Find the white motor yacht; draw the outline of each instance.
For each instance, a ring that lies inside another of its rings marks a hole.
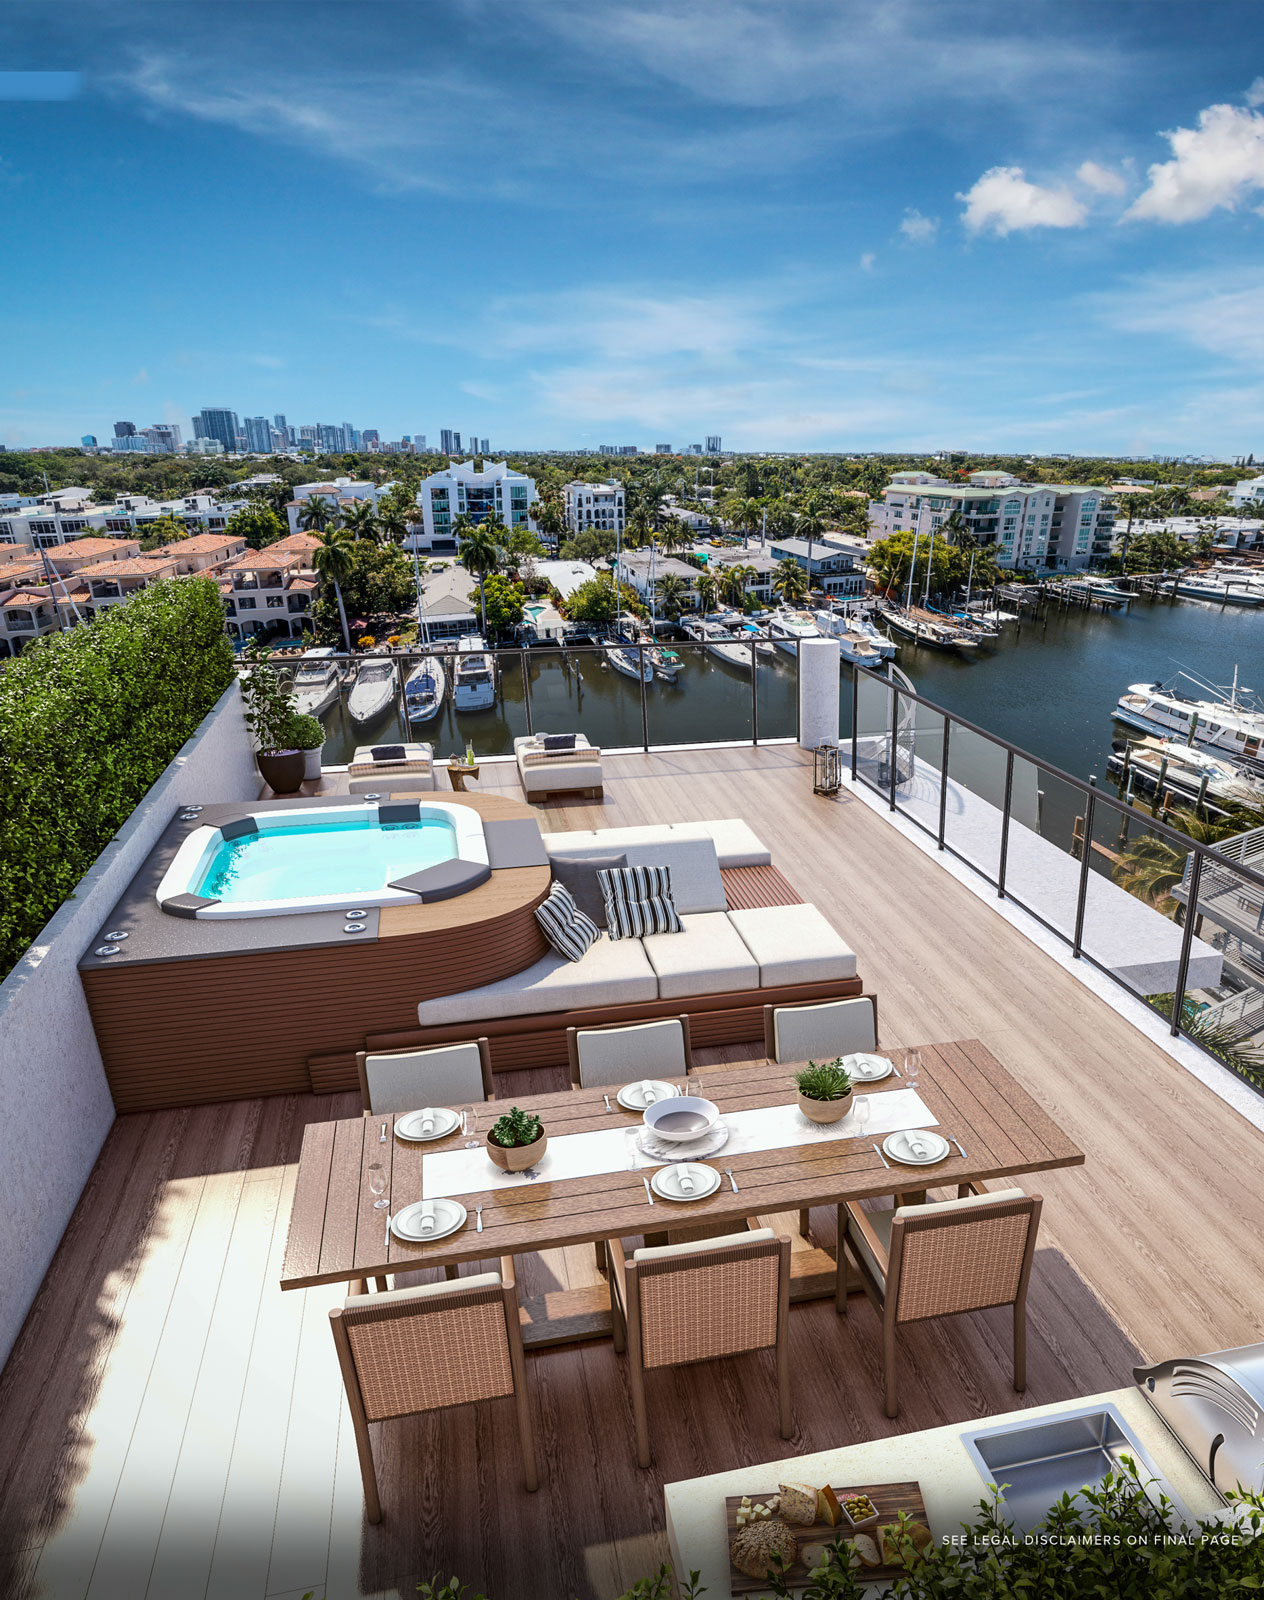
[[[347,699],[347,711],[352,721],[361,725],[366,725],[378,719],[393,706],[399,691],[399,675],[397,662],[387,657],[370,656],[360,664]]]
[[[453,706],[458,713],[488,710],[495,705],[495,661],[481,636],[462,636],[459,642],[453,689]]]
[[[442,662],[436,655],[424,656],[410,672],[404,684],[404,704],[409,723],[422,723],[432,720],[440,710],[447,691],[447,681]]]
[[[617,642],[610,642],[605,649],[605,658],[609,665],[622,675],[649,684],[654,678],[655,666],[649,649],[638,650],[635,646]]]
[[[820,631],[809,613],[782,607],[771,614],[768,620],[768,631],[771,638],[778,647],[792,654],[796,653],[800,639],[819,637]]]
[[[342,671],[331,647],[315,647],[304,652],[298,663],[293,682],[293,694],[296,711],[300,714],[319,717],[338,701],[342,680]]]
[[[1233,684],[1228,690],[1204,683],[1186,672],[1179,673],[1172,684],[1133,684],[1119,699],[1114,712],[1115,720],[1160,738],[1175,738],[1186,744],[1239,762],[1254,771],[1264,771],[1264,713],[1252,691],[1239,687],[1236,669]]]

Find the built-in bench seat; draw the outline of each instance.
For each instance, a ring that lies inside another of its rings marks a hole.
[[[709,839],[714,844],[719,868],[728,868],[771,865],[772,854],[743,819],[720,819],[669,824],[637,825],[618,828],[588,829],[543,834],[546,850],[570,853],[577,848],[594,847],[593,853],[603,850],[623,850],[627,847],[691,839]]]

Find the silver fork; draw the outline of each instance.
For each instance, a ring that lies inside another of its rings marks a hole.
[[[960,1142],[954,1137],[951,1136],[951,1141],[956,1147],[962,1158],[967,1160],[967,1154]]]
[[[388,1211],[386,1218],[385,1234],[384,1249],[389,1250],[389,1244],[391,1233],[391,1225],[392,1219]]]
[[[739,1187],[736,1182],[732,1172],[731,1168],[725,1167],[724,1171],[729,1178],[732,1190],[735,1194],[740,1192]]]
[[[476,1231],[480,1233],[483,1231],[482,1214],[483,1207],[481,1202],[476,1205]]]
[[[379,1143],[383,1143],[387,1142],[387,1123],[383,1121],[379,1138]]]
[[[605,1104],[605,1110],[608,1112],[612,1111],[610,1100],[608,1093],[604,1093],[603,1097]]]

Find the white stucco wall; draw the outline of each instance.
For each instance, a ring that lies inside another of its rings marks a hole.
[[[239,684],[234,681],[17,965],[0,986],[0,1125],[5,1135],[0,1168],[0,1364],[7,1358],[115,1116],[76,963],[180,804],[256,798],[262,790],[241,713]]]

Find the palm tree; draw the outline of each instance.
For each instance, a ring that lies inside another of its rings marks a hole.
[[[353,546],[354,538],[346,528],[330,528],[317,531],[318,547],[312,554],[313,568],[322,580],[333,584],[347,653],[351,655],[351,644],[341,585],[350,575],[354,566]]]
[[[377,514],[372,501],[367,499],[355,501],[344,509],[341,516],[342,525],[351,535],[353,540],[374,537],[377,530]]]
[[[408,516],[394,500],[386,499],[379,505],[376,515],[376,522],[385,542],[401,544],[407,535],[409,526]]]
[[[304,503],[298,515],[299,526],[304,530],[318,532],[327,528],[337,515],[335,509],[324,495],[312,494]]]
[[[695,581],[694,586],[697,594],[700,610],[705,614],[714,608],[717,591],[717,584],[713,575],[704,571]]]
[[[807,597],[810,585],[807,573],[793,558],[785,558],[778,563],[774,571],[772,588],[787,605],[795,605],[800,603]]]
[[[626,543],[632,547],[643,546],[649,542],[654,532],[654,524],[652,516],[643,504],[638,504],[627,519],[625,534]]]
[[[470,574],[476,577],[479,585],[483,633],[486,634],[485,578],[498,570],[505,556],[504,550],[497,542],[487,523],[481,525],[468,525],[468,531],[464,531],[458,547],[458,559]]]
[[[809,582],[810,578],[813,545],[815,540],[820,538],[825,529],[825,519],[819,508],[819,503],[816,494],[807,496],[805,509],[798,517],[795,530],[798,535],[806,540],[808,548],[807,557]]]
[[[739,563],[726,568],[719,584],[722,597],[731,605],[737,608],[744,606],[748,585],[758,577],[756,569],[749,565]]]
[[[678,574],[671,573],[658,580],[656,587],[659,607],[668,620],[676,620],[687,606],[689,599],[689,583]]]
[[[1121,855],[1112,872],[1113,881],[1135,897],[1144,901],[1166,916],[1176,918],[1182,908],[1171,893],[1183,878],[1188,854],[1186,850],[1161,835],[1147,833]],[[1197,843],[1210,845],[1225,837],[1227,832],[1240,830],[1236,823],[1227,829],[1224,819],[1209,821],[1198,818],[1191,812],[1181,811],[1169,818],[1169,822]]]

